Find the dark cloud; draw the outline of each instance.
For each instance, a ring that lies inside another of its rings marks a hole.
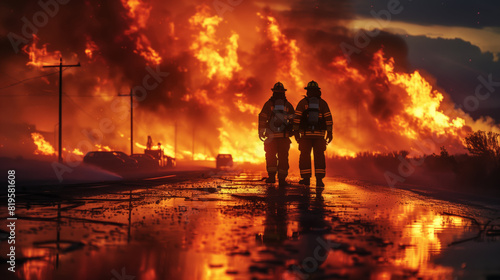
[[[329,21],[329,22],[341,20],[348,20],[352,19],[354,15],[351,2],[338,0],[333,1],[331,0],[318,0],[314,1],[302,0],[290,1],[290,10],[282,12],[283,14],[299,23],[312,23],[316,24],[323,21]]]
[[[393,20],[426,25],[460,26],[478,28],[491,26],[496,27],[500,26],[500,18],[497,13],[500,11],[500,1],[492,0],[473,1],[467,0],[443,0],[439,1],[431,0],[420,0],[416,1],[406,0],[394,0],[399,2],[403,10],[398,14],[391,15]],[[392,0],[373,0],[369,1],[361,0],[354,0],[352,3],[356,13],[367,17],[372,17],[370,11],[378,12],[382,10],[387,10],[388,3],[394,1]]]
[[[423,36],[403,36],[404,40],[408,43],[409,49],[408,57],[411,65],[416,69],[423,69],[437,79],[437,85],[444,89],[458,106],[463,106],[464,100],[467,96],[474,95],[476,87],[480,84],[478,77],[482,76],[486,78],[491,74],[494,81],[500,81],[500,62],[495,62],[491,53],[482,53],[478,47],[460,39],[433,39]],[[498,108],[500,108],[500,88],[496,88],[494,93],[485,101],[480,102],[477,110],[467,112],[472,116],[477,118],[483,115],[488,115],[494,117],[497,121],[500,120],[500,116]]]

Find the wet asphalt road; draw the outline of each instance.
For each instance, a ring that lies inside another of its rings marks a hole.
[[[17,205],[16,250],[16,273],[8,272],[6,263],[8,244],[2,231],[0,279],[279,279],[500,279],[500,209],[494,205],[468,205],[440,200],[406,190],[396,189],[339,178],[326,178],[326,188],[321,192],[314,187],[306,188],[295,183],[283,190],[263,183],[261,174],[223,173],[204,178],[161,184],[138,182],[118,186],[66,191],[59,195],[47,192],[21,197]],[[3,221],[7,216],[6,209],[0,210]]]

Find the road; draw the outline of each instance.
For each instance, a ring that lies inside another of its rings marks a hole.
[[[393,188],[340,178],[326,178],[326,188],[320,193],[314,186],[306,188],[295,183],[283,190],[264,183],[260,173],[214,173],[194,179],[162,182],[133,182],[111,187],[97,186],[87,189],[66,190],[56,195],[50,192],[21,196],[17,205],[16,248],[16,273],[8,272],[6,263],[7,242],[0,243],[2,255],[1,279],[284,279],[499,279],[500,275],[500,207],[485,204],[471,205],[434,198],[409,190]],[[1,217],[7,217],[6,209],[1,209]]]

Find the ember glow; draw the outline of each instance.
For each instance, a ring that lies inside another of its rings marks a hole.
[[[94,55],[95,51],[99,50],[98,49],[98,48],[94,42],[90,40],[88,40],[86,44],[85,54],[86,54],[89,59],[92,59]]]
[[[166,154],[181,159],[214,159],[218,153],[231,153],[236,161],[259,163],[264,161],[263,146],[257,136],[257,115],[265,101],[270,97],[272,85],[278,80],[285,84],[288,99],[294,106],[306,92],[302,89],[311,78],[318,81],[323,92],[323,97],[330,105],[334,119],[334,140],[328,148],[328,155],[352,156],[365,151],[378,153],[405,150],[420,154],[414,144],[424,139],[446,136],[445,146],[451,152],[463,152],[463,137],[477,129],[500,131],[491,119],[475,120],[453,104],[449,95],[437,87],[431,77],[418,70],[409,70],[389,42],[363,51],[363,58],[349,62],[337,46],[343,41],[353,40],[349,32],[314,30],[269,9],[251,5],[220,15],[210,5],[195,3],[179,3],[172,6],[161,1],[122,0],[113,4],[84,6],[82,13],[91,15],[92,21],[82,20],[79,34],[69,35],[58,29],[42,29],[24,49],[24,64],[17,71],[27,78],[50,74],[42,65],[57,63],[61,56],[68,63],[81,62],[82,68],[64,70],[63,123],[63,149],[85,154],[90,149],[129,151],[129,100],[118,96],[142,85],[134,104],[134,141],[137,147],[145,147],[147,136],[162,144]],[[48,98],[20,98],[15,101],[20,109],[17,124],[28,123],[46,135],[54,134],[54,128],[57,124],[57,74],[29,81],[26,86],[12,88],[15,94],[46,94]],[[82,141],[88,141],[86,131],[98,131],[90,145],[78,146]],[[20,154],[26,153],[20,146],[10,149]],[[102,121],[113,129],[101,129]],[[112,17],[106,9],[116,10]],[[169,73],[166,78],[155,73]]]

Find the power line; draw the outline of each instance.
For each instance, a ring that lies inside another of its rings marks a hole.
[[[80,63],[71,65],[67,64],[68,65],[63,65],[63,59],[61,56],[60,61],[61,62],[57,65],[44,65],[43,68],[52,68],[56,67],[59,68],[59,121],[59,125],[58,144],[59,142],[58,149],[58,159],[59,163],[63,163],[62,154],[62,84],[63,78],[62,80],[63,67],[81,67]]]
[[[0,94],[0,97],[8,97],[27,96],[58,96],[53,93],[48,93],[46,94]],[[99,98],[104,98],[115,97],[113,96],[107,96],[89,95],[73,95],[63,94],[66,96],[71,97],[75,97],[80,98],[78,97],[87,98],[94,98],[92,97]]]
[[[52,96],[57,97],[57,95],[51,94],[1,94],[0,97],[11,97],[26,96],[37,97],[41,97]]]
[[[6,86],[0,88],[0,90],[12,87],[18,85],[27,81],[39,78],[46,77],[57,73],[60,71],[57,71],[53,72],[43,75],[27,78],[23,80],[21,80]],[[67,69],[63,69],[63,71],[65,70]]]
[[[72,99],[69,95],[63,93],[75,106],[91,118],[91,119],[96,120],[97,118],[93,115],[84,110],[83,108],[74,101]]]

